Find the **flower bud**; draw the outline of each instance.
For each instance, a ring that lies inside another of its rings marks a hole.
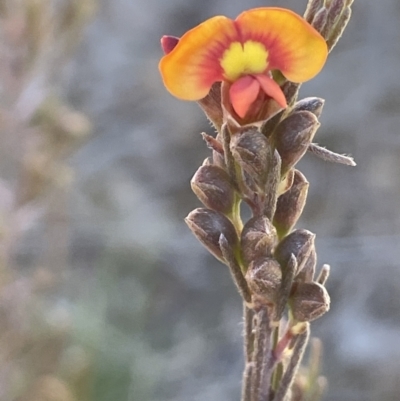
[[[223,121],[223,113],[221,103],[221,83],[216,81],[212,86],[207,96],[197,102],[210,121],[215,127],[218,132],[220,131]]]
[[[225,168],[226,164],[225,163],[224,155],[222,155],[219,153],[215,151],[214,150],[212,154],[213,164],[218,166],[222,168]]]
[[[328,39],[327,40],[328,49],[331,51],[333,49],[340,38],[342,36],[343,32],[347,25],[351,16],[351,10],[350,6],[352,2],[348,0],[348,4],[347,8],[345,8],[334,28],[330,34]]]
[[[271,223],[268,218],[264,216],[254,217],[247,222],[242,230],[241,239],[241,243],[242,257],[247,266],[253,261],[265,257],[269,257],[272,255],[272,251],[276,243],[277,237],[275,228]]]
[[[284,94],[288,105],[292,106],[297,99],[297,98],[299,94],[300,84],[295,82],[287,81],[281,86],[282,91]]]
[[[215,165],[202,165],[197,171],[191,181],[192,190],[203,204],[210,209],[226,214],[230,213],[232,209],[234,201],[234,190],[227,172],[221,168]]]
[[[205,159],[204,160],[202,164],[202,166],[208,166],[213,164],[211,159],[212,158],[208,157]]]
[[[287,109],[283,109],[271,117],[264,121],[260,127],[260,132],[268,138],[270,138],[274,130],[277,125],[281,120],[283,115],[286,110]]]
[[[324,38],[328,39],[330,36],[337,23],[346,7],[347,7],[346,2],[346,0],[332,0],[329,6],[327,20],[323,30],[321,33],[324,37]]]
[[[179,38],[174,36],[166,35],[164,35],[161,39],[161,47],[165,55],[166,54],[167,55],[168,54],[175,48],[179,41]]]
[[[320,98],[314,97],[307,97],[297,102],[294,106],[292,110],[292,114],[293,112],[304,111],[308,111],[315,115],[318,119],[320,117],[324,104],[325,100]]]
[[[281,286],[282,272],[279,264],[274,258],[262,258],[251,263],[246,274],[246,279],[250,289],[255,299],[262,303],[267,304],[275,303]]]
[[[265,191],[264,209],[264,213],[271,221],[275,212],[278,195],[279,197],[279,188],[281,180],[281,158],[277,150],[271,153],[270,165],[268,170],[266,183],[265,187],[268,191]]]
[[[289,301],[293,316],[299,322],[312,321],[318,318],[330,309],[330,297],[324,286],[314,282],[309,283],[298,283]]]
[[[308,3],[307,8],[304,15],[304,18],[311,24],[314,18],[316,13],[324,6],[325,1],[323,0],[310,0]]]
[[[322,33],[326,24],[326,23],[328,16],[328,10],[325,6],[316,12],[316,13],[311,24],[319,33]]]
[[[278,198],[277,205],[273,221],[275,227],[280,238],[282,238],[290,232],[297,222],[297,221],[301,215],[306,202],[309,184],[304,175],[299,171],[295,169],[293,183],[290,189]]]
[[[232,137],[230,146],[232,154],[236,160],[241,166],[254,180],[259,186],[264,187],[267,175],[269,162],[271,158],[272,151],[268,139],[260,132],[256,129],[252,128],[240,134],[237,134]]]
[[[223,234],[228,244],[233,248],[237,247],[238,240],[234,226],[229,219],[220,213],[209,209],[199,208],[193,211],[186,217],[185,221],[193,233],[197,238],[207,249],[211,253],[218,259],[224,263],[224,259],[220,247],[219,242],[221,234]]]
[[[284,175],[300,160],[305,153],[315,134],[320,124],[314,114],[308,111],[299,111],[291,114],[277,126],[274,136],[275,140],[275,145],[282,159],[282,163],[281,174]]]
[[[282,317],[289,297],[292,290],[293,283],[295,275],[297,271],[297,261],[294,255],[291,254],[290,258],[284,267],[282,274],[282,282],[278,301],[275,310],[275,320],[280,320]]]
[[[314,234],[307,230],[299,229],[294,231],[283,239],[279,244],[274,252],[274,256],[278,261],[284,270],[286,265],[290,259],[291,255],[293,254],[297,261],[298,266],[297,273],[299,273],[302,269],[309,256],[310,253],[314,247],[315,234]]]
[[[315,272],[316,268],[317,258],[316,250],[312,246],[311,251],[302,268],[299,272],[296,278],[296,281],[301,282],[312,282],[314,277]]]
[[[283,194],[287,192],[292,186],[294,181],[294,169],[290,169],[286,174],[284,177],[281,177],[280,176],[281,180],[278,185],[277,192],[278,197]]]

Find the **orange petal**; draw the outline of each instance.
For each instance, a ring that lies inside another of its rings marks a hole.
[[[257,41],[263,43],[268,52],[268,69],[279,69],[286,78],[294,82],[303,82],[312,78],[320,72],[326,60],[328,52],[326,43],[322,36],[307,22],[301,17],[289,10],[278,8],[267,8],[263,7],[246,11],[239,15],[235,21],[235,23],[241,35],[242,43],[249,40]]]
[[[232,106],[234,110],[240,118],[244,118],[251,105],[256,99],[260,90],[260,83],[252,76],[248,75],[240,78],[234,82],[231,86],[229,90],[229,94]]]
[[[264,92],[270,97],[274,99],[282,108],[287,108],[287,102],[285,96],[280,87],[273,79],[268,76],[264,74],[258,74],[253,76],[259,83]]]
[[[223,79],[222,68],[219,61],[223,53],[232,41],[238,40],[237,32],[234,22],[228,18],[223,16],[216,16],[204,22],[183,35],[174,49],[162,58],[159,64],[159,68],[163,79],[164,84],[171,94],[184,100],[198,100],[206,96],[213,83]]]

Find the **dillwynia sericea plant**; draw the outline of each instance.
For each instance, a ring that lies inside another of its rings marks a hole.
[[[310,0],[303,18],[287,9],[263,7],[245,11],[234,20],[221,16],[212,17],[179,37],[164,36],[161,41],[164,53],[159,66],[164,85],[171,94],[181,99],[197,101],[218,132],[215,137],[203,133],[204,140],[213,153],[195,173],[191,183],[192,189],[205,207],[194,210],[186,218],[187,225],[209,252],[228,267],[244,303],[244,318],[245,366],[243,380],[242,401],[312,401],[320,397],[325,381],[318,374],[318,343],[314,343],[309,368],[299,368],[310,333],[310,323],[329,310],[330,300],[324,285],[329,274],[329,265],[324,265],[316,276],[315,234],[303,229],[293,229],[305,206],[309,182],[295,166],[307,151],[325,160],[351,165],[356,165],[350,157],[337,154],[313,143],[324,101],[315,97],[297,100],[300,84],[312,78],[322,70],[329,52],[337,42],[350,18],[352,0]],[[247,222],[242,223],[241,202],[247,204],[253,215]]]

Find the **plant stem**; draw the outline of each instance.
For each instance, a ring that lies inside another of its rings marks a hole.
[[[252,401],[252,385],[253,370],[253,366],[252,362],[246,362],[245,367],[243,374],[242,390],[242,394],[241,401]]]
[[[268,308],[263,306],[257,311],[257,318],[255,325],[253,363],[251,390],[251,401],[264,401],[266,396],[265,391],[269,391],[269,386],[265,386],[267,380],[269,382],[269,365],[271,353],[271,339],[272,327],[271,327]]]
[[[254,315],[254,311],[251,309],[244,302],[243,306],[244,324],[244,346],[245,366],[243,374],[242,392],[242,396],[241,401],[251,401],[252,394],[251,393],[252,388],[251,387],[252,379],[253,365],[254,337],[253,327]]]
[[[296,338],[291,358],[284,374],[282,378],[278,389],[273,400],[274,401],[284,401],[288,391],[293,383],[295,376],[299,366],[307,344],[308,342],[310,332],[309,323],[306,323],[304,331],[296,336]]]
[[[279,321],[277,321],[277,324],[273,331],[273,350],[275,351],[277,347],[279,339],[279,333],[280,329],[279,325]],[[272,389],[275,390],[277,389],[279,383],[279,379],[276,371],[274,371],[272,377]],[[273,351],[274,359],[276,358],[276,353],[274,352]],[[275,359],[274,362],[274,366],[276,362],[276,360]]]
[[[252,362],[253,353],[254,349],[254,336],[253,327],[254,313],[252,309],[251,309],[244,303],[243,307],[244,319],[244,347],[245,359],[246,363],[248,362]]]

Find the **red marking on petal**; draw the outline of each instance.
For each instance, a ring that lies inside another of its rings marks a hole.
[[[251,105],[256,99],[258,95],[260,88],[260,83],[252,76],[248,75],[240,78],[234,82],[231,86],[229,90],[229,94],[232,106],[234,110],[240,118],[244,118],[249,109]]]
[[[268,96],[272,98],[283,108],[287,108],[287,102],[285,96],[280,87],[273,79],[268,76],[264,74],[258,74],[253,76],[260,85],[262,89]]]
[[[161,39],[161,46],[164,53],[164,54],[168,54],[175,48],[179,41],[179,38],[174,36],[164,35]]]
[[[261,7],[249,10],[244,12],[237,17],[235,21],[235,26],[239,30],[242,41],[251,40],[262,43],[269,52],[268,59],[268,70],[278,69],[288,79],[294,82],[304,82],[314,77],[322,68],[326,60],[328,52],[326,43],[323,37],[308,23],[300,16],[289,10],[278,8]]]

